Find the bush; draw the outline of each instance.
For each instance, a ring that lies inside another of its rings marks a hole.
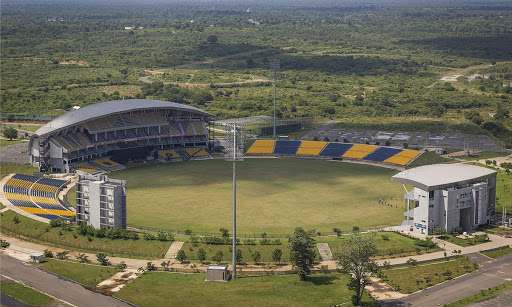
[[[1,239],[3,240],[0,240],[0,247],[3,249],[8,248],[10,245],[10,243],[5,240]]]
[[[203,248],[199,248],[199,250],[197,252],[197,258],[200,262],[204,262],[207,258],[207,254],[205,250]]]
[[[114,266],[116,267],[116,268],[121,270],[125,270],[127,267],[126,263],[123,261],[122,261]]]
[[[360,230],[359,226],[353,226],[352,229],[353,232],[359,232]]]
[[[53,252],[51,250],[45,249],[44,252],[43,251],[45,257],[48,258],[53,258],[54,256]]]
[[[155,265],[151,262],[147,262],[146,266],[146,270],[149,271],[156,271],[157,269],[156,265]]]
[[[69,256],[68,255],[70,251],[64,250],[64,251],[56,253],[56,258],[62,260],[68,259]]]
[[[222,251],[219,250],[212,258],[212,260],[218,263],[220,263],[223,259],[224,256]]]
[[[408,265],[415,266],[417,265],[417,260],[413,259],[414,258],[409,258],[406,262]]]
[[[110,264],[110,262],[106,254],[101,252],[96,254],[97,262],[102,265],[105,266],[109,266]]]
[[[180,249],[177,254],[176,257],[177,260],[181,263],[185,262],[187,258],[185,251],[182,249]]]
[[[60,227],[64,225],[64,223],[63,219],[59,218],[53,220],[51,220],[49,224],[50,224],[51,227]]]

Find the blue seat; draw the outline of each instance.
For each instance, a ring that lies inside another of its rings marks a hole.
[[[372,153],[363,158],[364,160],[382,162],[394,155],[402,151],[403,150],[395,148],[389,147],[380,147]]]
[[[291,140],[293,141],[276,141],[276,143],[274,149],[274,154],[283,155],[295,155],[299,147],[300,147],[301,141],[295,140]]]
[[[330,143],[321,151],[320,156],[323,157],[331,157],[335,158],[336,157],[340,157],[347,151],[351,148],[353,144],[339,143]]]

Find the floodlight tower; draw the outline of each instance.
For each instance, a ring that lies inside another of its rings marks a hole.
[[[272,71],[272,76],[273,96],[273,138],[276,139],[276,134],[277,136],[276,129],[276,83],[278,76],[278,72],[280,68],[280,62],[278,58],[271,60],[270,67]]]
[[[232,266],[233,270],[232,275],[232,279],[236,279],[236,272],[237,248],[236,250],[237,241],[236,237],[237,231],[236,213],[237,201],[237,188],[236,165],[236,161],[243,161],[243,153],[244,145],[242,129],[236,122],[226,124],[227,131],[225,142],[225,161],[232,161]]]

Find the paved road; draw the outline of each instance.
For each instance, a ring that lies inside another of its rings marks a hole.
[[[28,265],[23,264],[22,262],[2,254],[0,257],[0,272],[1,274],[24,283],[43,292],[48,293],[60,299],[77,306],[111,307],[112,306],[125,307],[132,306],[115,299],[111,297],[90,291],[75,283],[67,281]]]
[[[415,294],[413,294],[405,298],[400,302],[395,302],[395,305],[416,306],[428,307],[431,306],[441,306],[478,293],[482,290],[500,285],[507,280],[512,280],[512,255],[508,255],[497,259],[487,263],[483,263],[480,269],[472,273],[456,279],[435,286]]]

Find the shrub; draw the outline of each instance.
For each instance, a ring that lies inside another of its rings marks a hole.
[[[182,249],[180,249],[177,254],[176,257],[177,260],[181,263],[185,262],[187,258],[185,251]]]
[[[199,248],[199,250],[197,252],[197,258],[200,262],[204,262],[207,258],[207,254],[205,250],[203,248]]]
[[[417,260],[413,259],[414,258],[409,258],[406,262],[408,265],[415,266],[417,265]]]
[[[53,258],[54,256],[53,252],[51,250],[45,249],[44,252],[43,251],[45,257],[48,258]]]
[[[122,261],[114,266],[116,267],[116,268],[121,270],[125,270],[127,267],[126,263],[123,261]]]
[[[381,235],[381,236],[384,241],[389,241],[390,240],[389,235],[385,234]]]
[[[102,265],[105,266],[109,266],[110,264],[110,262],[106,254],[101,252],[96,254],[97,262]]]
[[[10,245],[10,243],[5,240],[1,239],[3,240],[0,240],[0,247],[3,249],[8,248]]]
[[[277,263],[280,263],[282,258],[282,250],[277,248],[273,250],[272,255],[272,260]]]
[[[353,232],[359,232],[360,231],[360,227],[358,226],[353,226],[352,229]]]
[[[223,259],[224,256],[222,251],[219,250],[212,258],[212,260],[218,263],[220,263]]]
[[[155,265],[151,262],[147,262],[146,266],[146,270],[149,271],[156,271],[157,269],[156,265]]]

